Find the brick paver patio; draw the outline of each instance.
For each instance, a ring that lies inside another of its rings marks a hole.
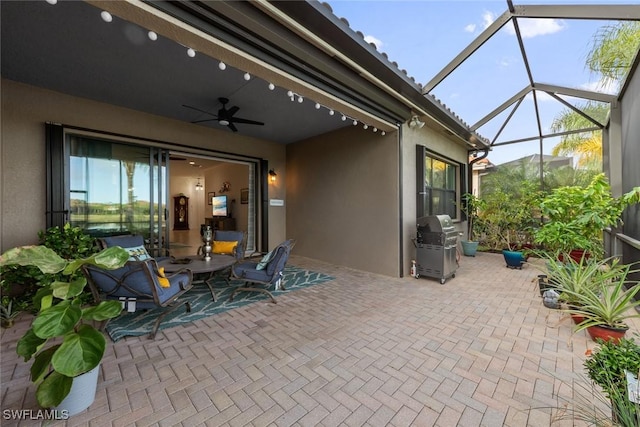
[[[441,286],[436,279],[391,278],[293,256],[289,264],[333,275],[335,280],[280,296],[276,305],[266,302],[249,305],[184,326],[160,331],[155,341],[132,337],[109,344],[101,370],[96,401],[87,411],[53,425],[86,426],[198,426],[388,426],[549,426],[557,412],[551,409],[572,401],[572,381],[581,373],[585,350],[595,346],[583,332],[572,335],[570,323],[562,320],[559,312],[543,307],[535,279],[539,271],[529,264],[522,270],[507,270],[501,255],[480,253],[474,258],[462,257],[456,277]],[[2,331],[2,409],[37,409],[33,386],[28,379],[29,365],[15,355],[16,342],[29,322],[24,317],[15,328]],[[3,420],[2,425],[41,425],[36,421]],[[572,421],[561,421],[554,425],[577,425]]]

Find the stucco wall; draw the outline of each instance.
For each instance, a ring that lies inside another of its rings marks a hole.
[[[423,145],[430,151],[465,165],[468,161],[468,153],[466,148],[461,142],[456,142],[444,135],[427,126],[420,129],[409,127],[405,125],[402,130],[402,185],[404,197],[403,202],[403,217],[402,221],[403,243],[403,275],[408,275],[412,259],[415,259],[415,247],[411,239],[416,237],[416,159],[416,145]],[[461,232],[466,228],[460,221],[460,214],[454,222],[457,230]],[[460,187],[458,189],[458,198],[461,194]],[[458,185],[464,185],[460,181]]]
[[[240,136],[221,131],[62,94],[2,79],[1,88],[2,107],[0,161],[1,192],[0,245],[2,251],[17,245],[37,243],[37,231],[45,228],[45,122],[54,122],[79,127],[207,149],[267,159],[270,167],[279,171],[279,178],[285,180],[285,146],[277,143]],[[269,247],[284,239],[285,233],[285,217],[281,209],[274,207],[269,209]],[[285,186],[269,186],[269,197],[286,198]]]
[[[294,253],[336,264],[392,276],[398,276],[399,232],[399,205],[397,133],[391,133],[384,136],[358,127],[348,127],[341,130],[287,146],[287,198],[285,202],[287,213],[287,237],[297,239]]]

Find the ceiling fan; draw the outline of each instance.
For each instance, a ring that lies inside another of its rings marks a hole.
[[[207,111],[191,106],[182,104],[184,107],[210,115],[213,118],[193,121],[190,123],[199,123],[216,120],[221,125],[226,126],[234,132],[238,130],[235,124],[246,124],[263,126],[265,123],[233,116],[239,111],[239,107],[235,106],[227,109],[225,105],[229,103],[229,99],[222,97],[218,98],[218,99],[222,106],[218,111],[217,115]]]

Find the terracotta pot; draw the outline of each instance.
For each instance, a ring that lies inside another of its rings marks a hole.
[[[589,259],[591,254],[582,249],[574,249],[569,253],[569,257],[574,261],[579,264],[580,264],[583,257],[584,257],[585,261]],[[558,259],[561,262],[565,261],[564,260],[563,254],[559,254]]]
[[[599,325],[597,326],[592,326],[587,328],[587,331],[594,342],[598,339],[601,339],[605,341],[610,341],[618,343],[620,339],[624,337],[629,327],[619,328],[614,328],[606,326]]]
[[[580,315],[575,314],[571,314],[571,317],[574,323],[577,325],[578,325],[585,321],[585,317]]]

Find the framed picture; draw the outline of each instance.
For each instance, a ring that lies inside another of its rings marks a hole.
[[[215,197],[216,193],[214,192],[209,192],[208,191],[207,196],[208,205],[212,205],[212,198]]]
[[[249,194],[249,189],[247,188],[243,188],[240,190],[240,194],[241,204],[248,204]]]

